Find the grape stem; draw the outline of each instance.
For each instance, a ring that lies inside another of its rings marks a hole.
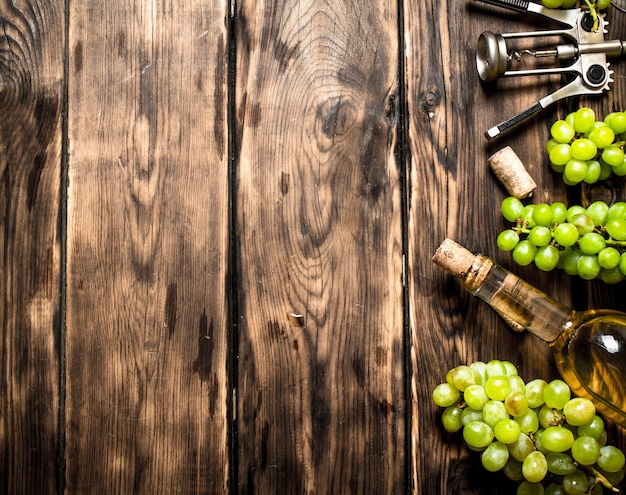
[[[592,466],[579,466],[590,472],[604,487],[614,492],[618,493],[621,491],[613,485],[604,475]]]
[[[598,30],[599,24],[597,12],[595,7],[595,3],[596,2],[592,3],[588,0],[584,0],[585,3],[589,9],[591,15],[594,21],[593,28],[591,29],[595,32]]]

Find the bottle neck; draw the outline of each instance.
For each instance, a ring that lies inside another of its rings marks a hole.
[[[552,342],[557,339],[562,332],[570,328],[573,324],[573,311],[532,286],[507,270],[496,264],[491,259],[477,254],[474,264],[463,279],[463,283],[466,289],[489,304],[507,321],[514,326],[522,327],[548,342]]]

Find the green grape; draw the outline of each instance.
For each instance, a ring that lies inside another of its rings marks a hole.
[[[562,486],[562,485],[554,483],[551,483],[551,484],[547,486],[545,491],[545,495],[567,495]]]
[[[586,214],[587,210],[583,207],[578,205],[572,205],[567,209],[566,220],[567,222],[572,223],[573,221],[574,216],[581,214]]]
[[[572,431],[567,428],[560,426],[550,426],[544,430],[541,439],[543,447],[552,452],[564,452],[570,449],[575,441]]]
[[[459,391],[463,392],[468,386],[476,384],[476,378],[474,373],[472,369],[468,366],[464,365],[460,365],[448,371],[446,375],[446,381],[450,383],[456,387]]]
[[[509,251],[513,250],[520,240],[519,235],[513,229],[508,229],[501,232],[496,239],[496,243],[499,249],[503,251]]]
[[[605,268],[601,268],[599,275],[599,277],[604,283],[609,284],[616,284],[625,279],[624,274],[620,271],[619,267],[614,267],[609,269]]]
[[[591,108],[587,107],[582,107],[574,112],[573,117],[573,125],[576,133],[585,133],[589,131],[593,126],[596,120],[595,112]]]
[[[546,226],[550,225],[553,221],[553,211],[550,205],[543,203],[539,203],[534,205],[532,214],[535,224],[539,226]]]
[[[588,255],[594,255],[598,253],[605,248],[606,244],[604,237],[600,234],[595,232],[585,233],[580,239],[579,242],[579,248],[582,253]]]
[[[626,175],[626,156],[622,164],[614,167],[613,166],[611,170],[613,174],[617,176],[622,177]]]
[[[521,433],[521,426],[515,420],[508,418],[504,418],[497,423],[494,428],[494,434],[496,439],[504,444],[511,444],[518,440]]]
[[[487,383],[485,383],[485,391],[490,399],[502,401],[511,393],[511,384],[509,383],[509,379],[505,376],[492,376],[487,379]]]
[[[593,403],[589,399],[577,397],[568,401],[563,407],[563,413],[565,416],[567,423],[573,426],[583,426],[591,422],[596,415],[596,409]]]
[[[574,276],[578,276],[578,261],[581,255],[578,250],[570,250],[563,254],[563,262],[562,266],[564,271],[568,274]]]
[[[535,450],[535,445],[529,435],[521,432],[516,441],[508,445],[508,449],[512,458],[520,462],[522,462],[529,454]]]
[[[522,240],[515,247],[512,252],[513,259],[518,265],[522,266],[526,266],[533,262],[536,256],[537,248],[531,243],[527,240]]]
[[[586,212],[593,220],[595,226],[600,226],[605,225],[609,215],[609,206],[603,201],[595,201],[587,207]]]
[[[462,412],[460,417],[461,423],[464,426],[473,421],[482,421],[482,410],[478,410],[468,406],[462,409]],[[457,406],[452,406],[455,407]]]
[[[611,0],[596,0],[595,5],[597,10],[600,11],[607,10],[611,3]]]
[[[528,434],[536,432],[539,428],[539,420],[537,414],[534,410],[529,408],[524,413],[519,416],[514,417],[514,420],[520,425],[522,433]]]
[[[494,435],[492,428],[482,421],[472,421],[463,427],[463,437],[468,446],[479,449],[486,447],[493,441]]]
[[[612,167],[616,167],[621,166],[624,160],[624,151],[618,146],[611,145],[605,148],[604,149],[601,154],[601,157],[603,161]]]
[[[546,455],[546,459],[548,464],[548,472],[561,476],[573,473],[576,469],[576,464],[574,464],[572,457],[566,453],[552,452]]]
[[[583,181],[587,174],[588,170],[587,160],[577,159],[570,159],[565,165],[563,172],[563,179],[569,183],[569,185],[574,185]]]
[[[442,424],[445,430],[451,433],[457,432],[461,429],[463,425],[461,421],[461,415],[464,410],[456,406],[449,406],[443,411],[441,418]]]
[[[489,400],[483,408],[482,413],[483,421],[492,428],[495,428],[499,421],[510,418],[507,412],[503,402],[499,400]]]
[[[598,151],[597,147],[594,142],[587,138],[576,138],[570,145],[570,154],[572,158],[579,160],[585,161],[593,159],[596,155]]]
[[[541,0],[544,7],[554,9],[556,9],[562,6],[564,0]]]
[[[525,413],[528,409],[528,399],[522,391],[513,391],[509,393],[504,402],[507,411],[510,415],[514,417],[518,417]]]
[[[577,261],[577,265],[578,275],[585,280],[591,280],[595,279],[599,275],[601,268],[596,255],[581,255]]]
[[[506,376],[510,378],[511,377],[519,377],[517,368],[514,364],[509,361],[501,361],[506,373]]]
[[[560,245],[564,247],[568,247],[573,246],[577,242],[579,238],[579,234],[578,230],[574,224],[570,223],[561,223],[555,227],[553,231],[554,240]]]
[[[524,223],[526,227],[531,228],[535,226],[535,222],[533,218],[533,213],[535,205],[533,204],[529,204],[524,206],[524,209],[522,215],[522,220]]]
[[[547,226],[537,225],[530,230],[526,239],[530,242],[537,247],[544,246],[548,245],[552,238],[552,232]]]
[[[587,171],[583,179],[586,184],[593,184],[599,181],[603,171],[600,162],[597,160],[592,160],[587,162]]]
[[[578,427],[578,436],[590,436],[594,438],[598,439],[604,431],[605,427],[603,419],[599,415],[595,415],[587,424],[582,425]]]
[[[441,383],[435,387],[432,393],[433,402],[437,405],[441,407],[447,407],[458,403],[461,395],[460,391],[455,387],[449,383]]]
[[[528,400],[528,407],[533,409],[542,406],[544,403],[543,395],[545,389],[548,384],[545,380],[538,378],[539,379],[534,379],[526,383],[525,394]]]
[[[577,470],[563,477],[562,484],[563,488],[568,495],[585,495],[589,488],[590,484],[587,474],[582,471],[578,469]]]
[[[553,222],[559,224],[565,221],[567,216],[567,206],[562,202],[558,201],[551,204],[552,211],[553,215]]]
[[[568,144],[564,144],[560,143],[562,144],[558,144],[551,149],[549,153],[549,159],[552,164],[557,165],[566,165],[570,161],[572,157],[571,150],[571,146]]]
[[[511,392],[521,392],[523,395],[525,392],[525,384],[523,378],[522,378],[518,375],[509,375],[508,378],[509,378],[509,382],[511,386]]]
[[[622,482],[624,478],[624,469],[621,469],[614,473],[609,472],[602,470],[601,472],[610,483],[614,486]]]
[[[618,265],[621,272],[626,276],[626,252],[624,252],[620,257],[620,261],[619,265]]]
[[[545,495],[545,490],[542,484],[538,482],[534,483],[526,480],[521,483],[518,487],[516,491],[516,495]],[[547,0],[542,0],[543,3]]]
[[[611,127],[603,123],[589,132],[588,137],[596,146],[597,149],[605,148],[613,143],[615,139],[615,134]]]
[[[495,441],[487,446],[487,447],[481,454],[481,463],[486,470],[490,472],[497,472],[504,468],[509,458],[509,451],[505,444],[499,441]]]
[[[583,436],[576,439],[571,446],[571,453],[573,458],[578,464],[587,466],[595,464],[600,455],[600,446],[597,440],[592,437],[587,436]]]
[[[522,474],[527,481],[538,483],[544,479],[547,473],[547,462],[544,454],[539,451],[533,451],[522,461]]]
[[[536,267],[543,271],[548,272],[555,269],[560,259],[559,253],[558,249],[554,246],[550,245],[546,245],[537,248],[537,252],[534,260]]]
[[[604,446],[600,448],[600,455],[597,461],[598,466],[605,472],[614,473],[619,471],[625,466],[625,455],[620,449],[614,446]]]
[[[464,390],[463,394],[463,398],[466,404],[471,408],[477,410],[482,410],[485,405],[489,399],[486,392],[484,386],[476,384],[474,385],[470,385]]]
[[[571,391],[568,385],[563,380],[555,379],[548,383],[543,392],[543,398],[546,405],[551,408],[557,409],[562,409],[566,402],[570,400],[571,396]]]
[[[523,479],[522,469],[522,464],[519,460],[513,459],[510,455],[508,462],[503,468],[503,472],[508,479],[515,481],[522,481]]]
[[[496,377],[507,377],[507,370],[505,364],[500,360],[494,359],[486,362],[486,374],[487,378]]]
[[[543,429],[553,426],[557,426],[563,424],[565,419],[562,410],[552,408],[544,404],[539,410],[537,414],[540,425]]]
[[[516,222],[518,218],[522,217],[524,210],[524,206],[522,202],[518,199],[514,197],[510,196],[504,199],[501,204],[501,212],[504,218],[510,222]]]
[[[606,223],[605,227],[608,234],[614,239],[620,241],[626,240],[626,220],[619,218],[610,218]]]
[[[607,215],[607,220],[613,218],[626,219],[626,202],[619,201],[614,203],[609,207]]]
[[[475,374],[476,383],[483,386],[486,381],[486,363],[479,361],[473,361],[469,366]]]
[[[554,138],[550,138],[546,143],[546,151],[549,155],[550,152],[556,145],[561,144],[556,140]]]
[[[587,233],[593,232],[595,226],[592,217],[591,217],[585,213],[581,213],[579,214],[575,214],[570,221],[578,230],[580,235],[583,235]]]
[[[600,166],[600,174],[598,178],[598,181],[602,180],[606,180],[613,172],[612,167],[602,160],[600,158],[599,162]]]
[[[604,120],[607,125],[609,125],[616,135],[626,132],[626,114],[623,112],[612,112],[607,115]],[[607,4],[611,2],[608,0]]]
[[[573,126],[565,120],[556,120],[552,125],[550,131],[552,138],[559,143],[569,143],[573,139],[575,135],[575,131]]]

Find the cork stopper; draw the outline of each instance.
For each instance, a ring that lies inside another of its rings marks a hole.
[[[488,163],[495,174],[504,186],[510,195],[518,199],[522,199],[530,196],[536,188],[537,185],[527,171],[523,163],[511,147],[507,146],[494,154],[488,159]]]
[[[476,256],[470,251],[453,240],[446,238],[437,249],[432,259],[433,262],[453,275],[461,278],[465,277],[475,263]]]

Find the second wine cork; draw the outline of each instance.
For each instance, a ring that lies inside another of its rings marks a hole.
[[[522,199],[530,196],[537,186],[532,178],[527,171],[523,163],[513,149],[509,145],[496,152],[488,159],[488,163],[495,174],[502,183],[510,195],[518,199]]]

